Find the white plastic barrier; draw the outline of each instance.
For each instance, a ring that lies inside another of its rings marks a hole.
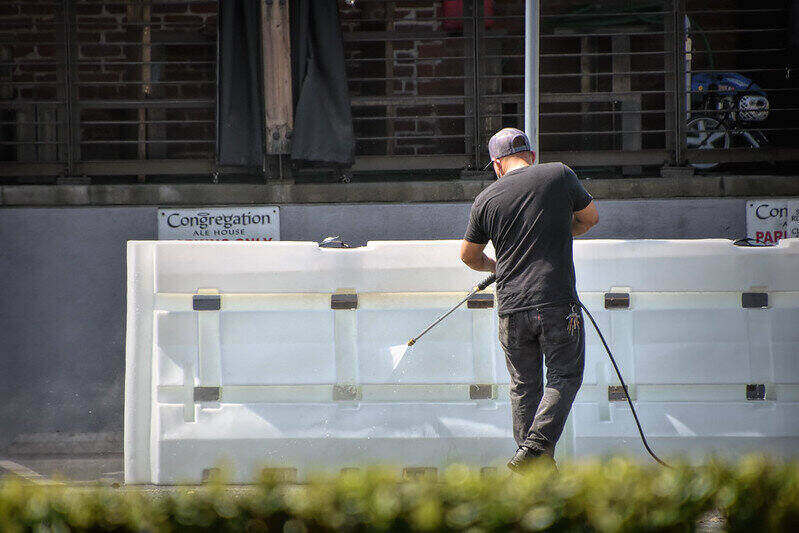
[[[407,341],[483,277],[459,263],[459,241],[370,242],[365,248],[321,249],[315,243],[159,242],[128,243],[128,307],[125,412],[125,478],[128,483],[200,482],[204,471],[220,463],[228,466],[235,481],[251,481],[262,466],[286,469],[287,475],[301,478],[309,471],[383,463],[405,468],[439,468],[453,462],[497,467],[514,452],[504,356],[496,338],[496,309],[465,305],[423,338],[393,372],[389,347]],[[799,240],[786,240],[771,248],[740,248],[724,240],[664,241],[589,240],[574,242],[579,295],[597,319],[624,373],[650,441],[662,454],[765,450],[788,455],[799,449]],[[628,406],[617,399],[616,378],[599,341],[589,324],[585,380],[557,451],[562,456],[615,452],[643,454]]]

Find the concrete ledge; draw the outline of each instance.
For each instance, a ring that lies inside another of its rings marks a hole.
[[[238,205],[261,204],[368,203],[382,202],[391,203],[470,202],[491,180],[453,180],[432,182],[379,182],[340,184],[301,184],[287,183],[265,184],[178,184],[144,185],[13,185],[0,187],[0,206],[102,206],[125,205]],[[696,176],[691,178],[634,178],[583,180],[587,189],[596,199],[636,199],[714,197],[799,196],[799,176]]]

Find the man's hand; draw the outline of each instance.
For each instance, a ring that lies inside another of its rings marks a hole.
[[[470,268],[477,271],[492,272],[496,272],[496,262],[487,256],[483,251],[487,244],[478,244],[463,240],[461,248],[461,259]]]
[[[574,213],[572,220],[572,236],[578,236],[584,234],[598,222],[598,211],[594,202],[592,200],[587,207]]]

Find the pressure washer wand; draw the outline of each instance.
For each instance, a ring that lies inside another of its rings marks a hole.
[[[470,293],[450,309],[440,316],[418,335],[407,343],[408,347],[412,346],[424,335],[458,308],[476,293],[483,290],[496,281],[496,274],[492,274],[476,285]]]

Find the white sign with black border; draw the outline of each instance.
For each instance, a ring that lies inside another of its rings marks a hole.
[[[779,198],[775,199],[766,199],[748,200],[746,206],[747,237],[761,244],[772,245],[785,238],[799,238],[799,198]]]
[[[160,208],[158,212],[158,240],[203,240],[226,241],[280,241],[279,207],[275,206],[244,207]]]

